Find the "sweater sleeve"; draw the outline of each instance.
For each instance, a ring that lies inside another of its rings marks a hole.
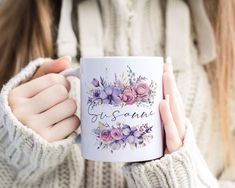
[[[235,184],[231,182],[218,182],[216,178],[212,174],[209,170],[207,165],[202,156],[196,144],[195,139],[193,132],[191,123],[187,120],[187,128],[184,140],[183,145],[179,150],[174,152],[170,154],[167,154],[163,157],[161,159],[143,163],[132,163],[124,165],[123,170],[128,183],[128,187],[170,187],[174,188],[199,187],[201,188],[206,187],[219,187],[219,184],[228,186],[221,186],[226,188],[235,187]]]
[[[0,96],[0,160],[2,159],[16,171],[16,179],[20,182],[26,182],[28,183],[35,182],[46,172],[51,171],[63,161],[67,155],[74,141],[75,141],[76,133],[71,134],[69,137],[63,140],[50,143],[45,140],[36,133],[31,129],[23,125],[13,114],[9,106],[8,101],[8,95],[10,90],[32,77],[37,68],[50,59],[41,59],[43,58],[30,62],[28,66],[25,68],[18,74],[10,80],[7,84],[3,86]]]

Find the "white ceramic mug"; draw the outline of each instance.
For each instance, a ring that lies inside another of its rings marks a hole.
[[[81,58],[80,63],[80,69],[69,69],[60,73],[66,76],[72,75],[78,77],[81,83],[81,145],[82,155],[85,159],[98,161],[115,162],[125,162],[144,161],[159,158],[163,155],[163,127],[161,121],[159,109],[159,104],[163,97],[162,85],[163,65],[163,57],[108,57],[86,58]]]

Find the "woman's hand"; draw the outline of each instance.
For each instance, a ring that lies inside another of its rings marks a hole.
[[[171,58],[167,58],[167,62],[164,66],[163,82],[164,98],[161,103],[160,106],[160,111],[164,126],[166,138],[166,145],[165,154],[174,152],[175,151],[179,149],[182,145],[183,140],[185,133],[185,114],[182,100],[179,92],[176,85],[175,79],[173,74],[173,70],[171,60]]]
[[[56,74],[69,67],[70,62],[72,58],[64,57],[57,60],[47,63],[46,63],[39,68],[31,80],[15,88],[10,92],[9,97],[9,103],[13,113],[17,118],[20,121],[26,126],[32,129],[45,139],[50,142],[59,140],[63,139],[69,135],[78,128],[80,121],[75,115],[76,109],[76,104],[73,100],[68,98],[69,83],[62,75]]]

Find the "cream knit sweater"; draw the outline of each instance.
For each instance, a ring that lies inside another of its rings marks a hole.
[[[235,171],[234,167],[224,168],[224,150],[220,135],[220,130],[217,124],[212,122],[213,117],[211,102],[211,91],[207,76],[202,64],[206,63],[214,58],[214,44],[212,31],[201,0],[195,1],[189,0],[188,4],[181,0],[170,0],[162,6],[160,0],[138,0],[134,1],[120,0],[86,0],[79,4],[78,9],[79,46],[76,41],[76,37],[72,30],[70,18],[71,6],[71,0],[63,0],[59,29],[58,44],[58,56],[69,55],[75,57],[77,53],[76,49],[78,45],[82,56],[123,55],[172,55],[177,84],[185,104],[186,114],[190,121],[187,121],[187,129],[183,145],[178,151],[166,155],[160,159],[147,162],[122,164],[118,163],[104,163],[84,160],[81,155],[79,146],[76,142],[76,133],[61,141],[49,143],[34,132],[19,122],[13,114],[8,103],[8,95],[11,89],[28,80],[40,65],[47,61],[47,59],[38,59],[33,61],[5,85],[1,91],[0,102],[0,188],[17,187],[68,188],[99,188],[150,187],[154,188],[161,187],[185,188],[190,187],[221,187],[230,188],[235,187]],[[76,97],[79,91],[78,80],[69,77],[72,87],[71,96]],[[194,20],[195,32],[192,28],[191,15]],[[194,42],[196,39],[198,43],[197,47]]]

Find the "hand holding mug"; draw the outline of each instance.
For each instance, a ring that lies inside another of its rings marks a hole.
[[[146,75],[151,75],[152,69],[158,69],[156,78],[154,74],[148,78],[156,81],[158,85],[157,92],[152,84],[143,82],[144,78],[138,77],[143,80],[139,82],[132,80],[133,86],[127,85],[121,89],[106,83],[104,78],[90,78],[98,73],[102,75],[107,74],[107,68],[120,71],[133,60],[139,61],[139,58],[130,60],[128,57],[125,63],[121,66],[114,63],[117,67],[113,67],[107,64],[101,64],[94,68],[94,64],[89,65],[93,68],[93,73],[88,70],[89,66],[85,65],[85,62],[81,74],[86,73],[81,80],[84,90],[82,100],[86,103],[90,101],[84,89],[89,87],[88,83],[94,87],[90,99],[98,101],[102,104],[100,108],[92,111],[91,107],[84,105],[88,111],[82,111],[84,122],[82,123],[88,127],[82,127],[82,134],[84,134],[82,145],[83,154],[89,159],[91,155],[96,157],[92,160],[115,161],[133,161],[154,159],[162,156],[162,126],[157,115],[159,109],[165,130],[166,140],[166,148],[165,153],[170,153],[177,150],[181,147],[185,131],[185,116],[182,101],[174,79],[171,62],[170,58],[165,65],[155,64],[149,63],[150,70]],[[25,125],[32,129],[49,142],[63,139],[72,133],[80,125],[80,120],[74,114],[76,110],[76,104],[73,100],[68,98],[69,84],[64,76],[57,74],[64,70],[65,75],[68,74],[80,77],[78,69],[71,71],[67,69],[71,60],[67,57],[65,57],[42,65],[33,76],[32,80],[15,88],[10,92],[9,99],[9,103],[15,116]],[[130,122],[138,124],[137,127],[127,124],[124,120],[124,118],[141,117],[142,120],[134,120]],[[131,113],[123,113],[117,105],[125,105]],[[136,104],[140,105],[144,104],[148,104],[146,109],[138,112]],[[112,118],[109,118],[109,123],[119,123],[119,125],[109,125],[103,121],[109,114]],[[129,157],[121,158],[120,156],[122,148],[124,152],[130,152]],[[146,113],[147,109],[152,109],[150,104],[157,105],[157,110]],[[141,69],[142,63],[136,66],[132,65],[139,73],[143,72]],[[129,78],[136,74],[129,66]],[[156,101],[153,95],[156,91],[158,96]],[[123,122],[115,122],[120,117],[122,117]],[[161,89],[161,80],[163,77],[163,92]],[[94,141],[94,135],[98,141],[98,147]],[[154,130],[154,135],[148,133]],[[105,61],[111,61],[107,57]],[[100,70],[106,66],[106,70]],[[166,96],[162,99],[162,93]],[[105,147],[111,147],[104,151]],[[145,62],[151,61],[147,58]],[[149,96],[152,91],[152,98]],[[108,106],[107,110],[103,106]],[[109,111],[114,112],[110,115]],[[156,150],[153,149],[155,144]],[[105,59],[97,59],[99,61]],[[101,84],[103,89],[101,90]]]
[[[26,126],[32,129],[42,137],[50,142],[64,139],[79,127],[80,122],[79,118],[74,115],[76,108],[76,104],[73,100],[68,98],[68,94],[70,86],[66,78],[58,73],[68,68],[70,64],[71,58],[67,57],[62,58],[46,63],[41,66],[34,75],[32,79],[29,81],[20,85],[12,90],[9,95],[9,104],[11,108],[13,113],[17,118],[20,121]]]
[[[166,145],[165,154],[174,152],[175,151],[179,149],[182,145],[183,140],[185,132],[185,113],[183,104],[182,99],[177,87],[173,73],[171,58],[167,58],[167,62],[164,64],[163,83],[163,90],[165,98],[161,103],[160,106],[161,117],[162,117],[166,138]]]

